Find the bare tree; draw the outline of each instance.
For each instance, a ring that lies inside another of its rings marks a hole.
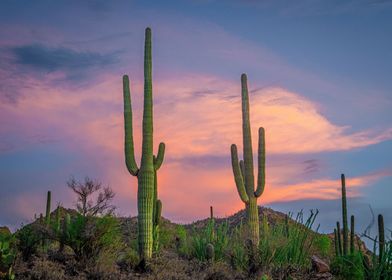
[[[67,183],[68,187],[77,195],[77,200],[76,205],[78,212],[84,216],[96,216],[108,214],[112,214],[116,208],[111,203],[111,202],[115,195],[111,188],[107,186],[103,186],[101,182],[96,181],[86,177],[83,182],[77,181],[72,177]]]

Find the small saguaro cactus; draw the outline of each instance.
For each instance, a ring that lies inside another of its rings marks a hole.
[[[244,160],[239,161],[238,158],[237,146],[234,144],[231,145],[231,152],[232,168],[238,193],[245,205],[247,217],[247,221],[250,238],[255,246],[258,246],[259,242],[259,220],[257,200],[263,193],[265,185],[265,135],[264,128],[260,127],[258,131],[259,136],[258,151],[258,166],[257,187],[255,191],[253,160],[252,143],[250,122],[249,101],[247,81],[246,73],[241,75],[242,101],[242,119],[243,141],[243,154]]]
[[[383,259],[385,247],[385,237],[384,224],[383,215],[379,214],[378,217],[378,222],[379,240],[379,262],[381,263]]]
[[[214,218],[213,206],[210,206],[210,219],[213,220]]]
[[[343,235],[343,255],[347,255],[348,251],[348,228],[347,209],[347,205],[346,190],[345,175],[343,174],[341,174],[341,182],[342,202],[342,213],[343,229],[342,227]]]
[[[61,221],[61,208],[59,205],[56,210],[56,219],[55,228],[56,234],[59,234],[60,233]]]
[[[336,256],[339,256],[339,248],[338,239],[337,230],[335,227],[334,232],[334,238],[335,252]]]
[[[68,213],[67,213],[63,221],[63,226],[60,241],[60,247],[59,249],[61,253],[64,249],[65,243],[66,241],[69,237],[69,231],[71,220],[70,214]]]
[[[213,244],[209,243],[206,246],[206,255],[207,261],[212,262],[214,259],[215,252]]]
[[[49,226],[50,225],[50,221],[51,217],[50,218],[51,204],[51,191],[48,191],[47,194],[46,212],[45,221],[47,226]]]
[[[339,255],[342,255],[343,251],[342,253],[342,248],[341,233],[340,223],[338,221],[337,224],[337,233],[338,249]]]
[[[354,215],[351,215],[350,233],[350,250],[351,254],[353,254],[355,250],[355,220]]]
[[[160,142],[157,157],[153,156],[153,110],[152,87],[152,62],[151,39],[151,29],[147,27],[145,31],[144,76],[144,99],[143,122],[142,129],[143,131],[141,161],[140,168],[136,164],[134,151],[132,115],[130,91],[129,79],[127,75],[123,76],[124,117],[125,137],[125,159],[127,168],[131,175],[136,176],[138,181],[138,235],[139,255],[142,261],[151,258],[153,249],[154,210],[157,209],[156,172],[160,167],[164,158],[165,144]]]

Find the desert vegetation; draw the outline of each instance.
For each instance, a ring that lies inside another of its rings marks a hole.
[[[136,177],[138,184],[137,193],[138,217],[123,218],[116,215],[113,203],[114,193],[111,188],[103,185],[98,181],[88,178],[83,181],[72,179],[67,182],[68,189],[75,195],[75,209],[67,209],[59,205],[52,207],[52,191],[47,191],[45,214],[36,215],[32,221],[12,233],[6,227],[0,228],[0,279],[260,279],[354,279],[385,280],[392,279],[392,240],[386,233],[382,214],[378,216],[378,236],[359,235],[355,230],[355,217],[351,216],[349,230],[345,175],[341,175],[342,207],[342,219],[332,234],[320,234],[317,219],[319,213],[317,209],[284,214],[259,206],[257,200],[263,193],[265,186],[266,131],[259,127],[257,181],[255,186],[247,77],[244,73],[241,77],[242,96],[243,160],[239,160],[236,145],[231,146],[232,169],[237,190],[245,208],[230,217],[222,218],[215,217],[212,205],[209,217],[189,224],[176,224],[162,217],[162,204],[158,197],[158,180],[157,173],[164,160],[165,144],[160,142],[157,154],[153,154],[153,118],[151,28],[145,30],[144,77],[144,100],[142,149],[140,166],[136,164],[133,139],[133,119],[129,76],[123,76],[125,147],[125,163],[130,174]],[[371,251],[366,248],[361,238],[372,238],[374,245]]]

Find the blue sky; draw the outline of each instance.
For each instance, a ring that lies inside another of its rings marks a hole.
[[[93,177],[112,187],[117,194],[115,202],[121,215],[136,215],[136,180],[126,172],[122,150],[123,140],[121,77],[125,72],[131,76],[135,115],[135,134],[140,138],[143,50],[144,27],[151,26],[153,31],[153,52],[156,143],[164,140],[168,147],[164,166],[159,174],[164,216],[179,222],[187,222],[207,216],[210,204],[214,205],[218,215],[229,215],[243,207],[237,194],[231,173],[229,147],[232,142],[240,144],[239,77],[245,71],[248,75],[252,106],[251,116],[253,129],[264,125],[267,135],[267,191],[258,203],[285,211],[320,207],[320,221],[323,231],[331,231],[338,217],[339,179],[341,173],[347,174],[351,211],[358,214],[359,231],[370,221],[368,205],[377,213],[384,212],[387,225],[392,228],[391,213],[392,178],[392,115],[390,111],[392,102],[390,74],[392,70],[392,1],[259,1],[255,0],[239,1],[38,1],[1,1],[0,6],[0,200],[1,204],[0,223],[16,227],[44,210],[45,192],[51,188],[55,200],[67,206],[72,206],[73,197],[64,184],[72,175],[81,180],[85,176]]]

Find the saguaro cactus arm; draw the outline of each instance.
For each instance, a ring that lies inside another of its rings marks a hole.
[[[240,165],[240,169],[243,181],[245,181],[245,168],[244,161],[242,160],[240,160],[239,165]]]
[[[137,175],[139,169],[136,163],[135,158],[134,152],[133,131],[133,122],[132,117],[131,100],[130,93],[129,78],[126,74],[123,77],[123,89],[124,107],[125,141],[125,157],[126,165],[128,170],[133,176]]]
[[[258,133],[259,131],[259,135],[258,156],[258,171],[257,188],[254,194],[256,197],[260,197],[264,190],[265,184],[265,132],[263,127],[260,127]]]
[[[246,203],[250,200],[245,189],[244,182],[243,178],[241,174],[240,165],[238,161],[238,155],[237,148],[235,144],[231,144],[231,151],[232,167],[236,185],[237,186],[237,190],[241,199],[245,204]]]
[[[156,202],[156,210],[155,214],[154,221],[155,226],[158,226],[159,225],[161,220],[162,204],[161,200],[158,199]]]
[[[155,170],[158,170],[162,164],[164,159],[165,149],[165,143],[161,142],[159,145],[158,152],[156,157],[154,157],[154,166]]]

